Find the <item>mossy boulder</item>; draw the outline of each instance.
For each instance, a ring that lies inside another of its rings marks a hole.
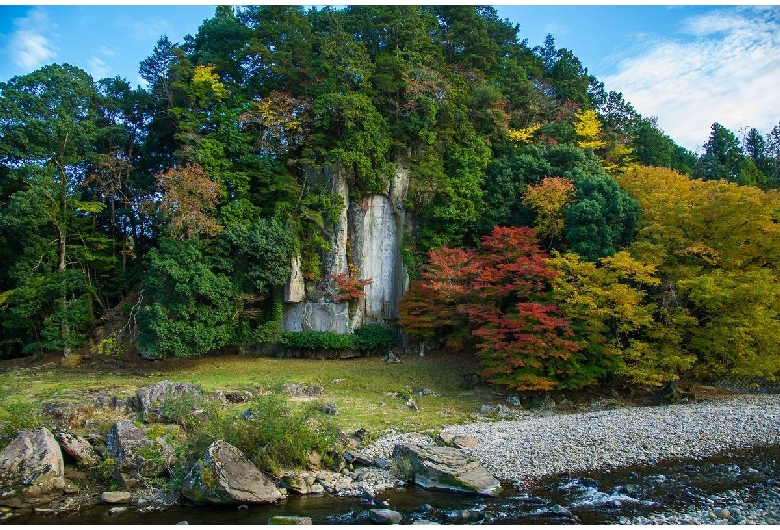
[[[0,452],[0,505],[15,508],[35,507],[53,501],[62,495],[66,485],[64,477],[64,463],[61,449],[51,432],[44,428],[20,432],[15,439]]]
[[[237,448],[222,440],[216,440],[185,476],[182,492],[183,496],[197,503],[228,504],[236,504],[253,503],[260,504],[273,503],[281,499],[282,495],[271,480],[254,466]]]
[[[412,475],[413,482],[426,489],[470,493],[487,496],[495,496],[502,490],[499,481],[493,476],[478,462],[459,449],[450,447],[428,446],[421,446],[413,444],[399,444],[394,447],[393,457],[399,468],[408,470]]]

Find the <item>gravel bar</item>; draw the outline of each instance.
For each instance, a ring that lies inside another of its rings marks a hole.
[[[447,427],[444,432],[474,437],[478,442],[475,448],[464,450],[479,460],[496,478],[522,487],[537,478],[569,472],[626,467],[631,465],[652,464],[669,459],[698,459],[714,455],[723,451],[775,445],[780,441],[780,395],[740,395],[732,397],[687,404],[649,407],[635,407],[574,414],[557,414],[545,417],[537,416],[515,421],[483,422]],[[388,448],[398,437],[377,442],[376,448]]]

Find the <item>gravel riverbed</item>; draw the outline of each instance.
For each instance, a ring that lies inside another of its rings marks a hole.
[[[698,459],[725,451],[775,445],[780,441],[780,395],[741,395],[733,397],[688,404],[648,407],[634,407],[575,414],[557,414],[545,417],[533,417],[517,421],[482,422],[455,426],[444,429],[448,433],[474,437],[478,442],[475,447],[465,451],[481,461],[484,466],[500,480],[511,482],[520,487],[534,478],[571,472],[622,467],[645,464],[651,465],[666,459]]]
[[[665,460],[688,459],[696,460],[733,450],[775,446],[780,442],[780,395],[737,395],[688,404],[623,408],[584,413],[547,415],[533,414],[515,421],[480,422],[448,427],[443,433],[473,437],[477,442],[475,447],[463,450],[477,459],[499,480],[509,482],[522,489],[542,477],[593,470],[607,470],[637,465],[653,465]],[[779,524],[780,517],[780,491],[775,484],[761,485],[761,493],[748,502],[745,491],[733,491],[711,499],[708,506],[691,506],[688,511],[663,514],[654,519],[639,518],[620,522],[638,524],[737,524],[742,523]],[[375,442],[368,450],[377,455],[385,454],[397,443],[414,439],[408,435],[396,435]],[[432,439],[418,436],[416,442],[433,443]]]

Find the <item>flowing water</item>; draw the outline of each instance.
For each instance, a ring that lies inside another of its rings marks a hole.
[[[193,524],[264,524],[274,515],[310,516],[315,524],[364,524],[369,522],[368,509],[375,507],[386,507],[404,514],[404,524],[421,519],[447,524],[612,524],[638,515],[648,517],[671,510],[702,509],[713,505],[713,500],[725,492],[737,489],[749,503],[780,479],[780,447],[730,453],[702,461],[669,462],[652,467],[637,467],[606,472],[588,472],[546,479],[523,491],[508,487],[500,497],[492,498],[428,491],[413,486],[379,493],[371,505],[359,499],[336,497],[328,495],[291,496],[277,505],[238,507],[174,507],[161,511],[142,513],[133,508],[119,515],[109,515],[109,507],[104,505],[83,509],[79,512],[60,516],[23,514],[5,521],[10,524],[173,524],[183,521]]]

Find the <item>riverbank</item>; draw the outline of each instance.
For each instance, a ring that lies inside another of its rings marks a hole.
[[[519,487],[536,478],[570,472],[654,464],[666,459],[699,459],[726,451],[777,445],[780,441],[780,395],[737,395],[697,403],[661,406],[624,408],[577,414],[559,414],[546,417],[531,417],[523,420],[465,424],[446,428],[442,432],[454,435],[469,436],[479,440],[475,447],[464,450],[477,459],[500,480],[511,482]]]
[[[462,448],[501,481],[510,482],[519,489],[524,489],[544,478],[569,474],[581,476],[589,471],[607,471],[634,466],[652,466],[671,460],[699,460],[715,455],[752,448],[773,447],[780,443],[780,396],[741,394],[688,404],[623,408],[583,413],[545,415],[533,414],[514,421],[480,422],[448,427],[442,430],[442,437],[471,439],[473,447]],[[692,505],[684,510],[668,511],[652,517],[624,518],[618,522],[626,524],[780,524],[780,489],[772,479],[741,490],[731,490],[710,496],[702,505]],[[365,453],[381,457],[397,443],[409,441],[409,435],[402,434],[378,440]],[[435,443],[431,438],[417,438],[416,443]]]

